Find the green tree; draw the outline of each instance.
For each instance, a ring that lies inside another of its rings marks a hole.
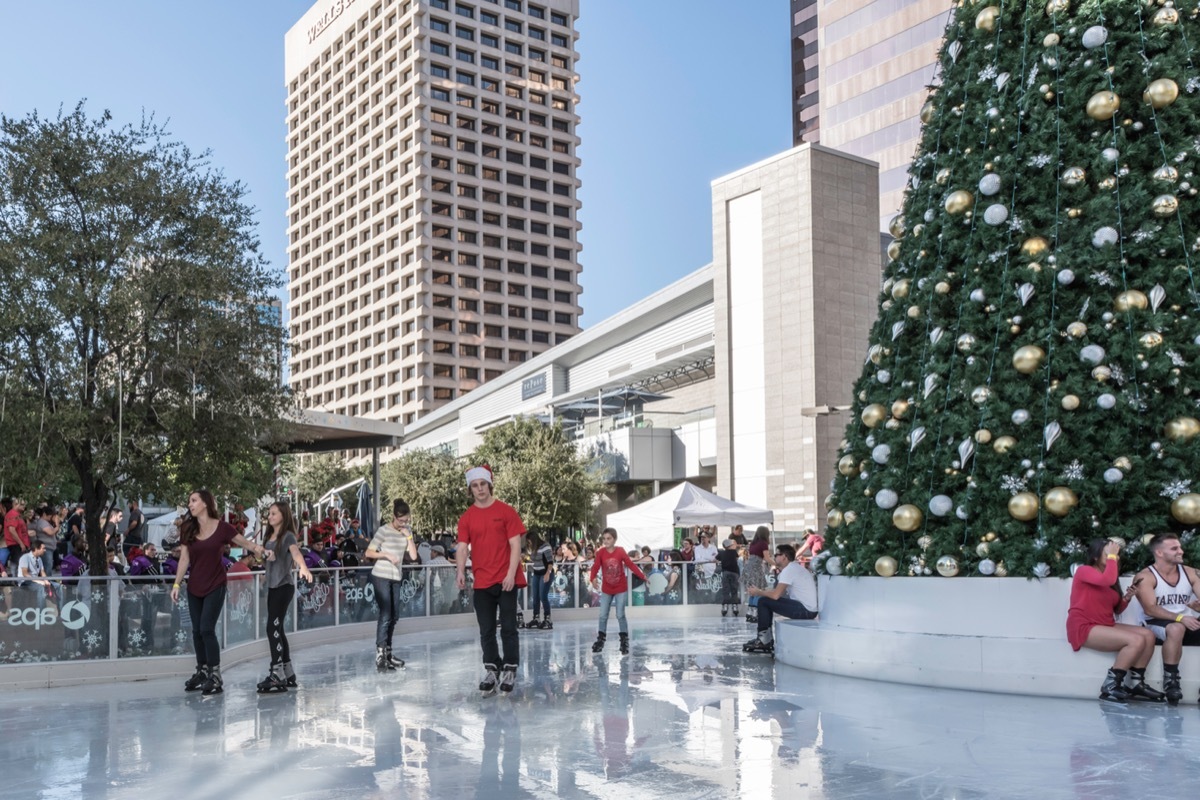
[[[52,119],[33,113],[23,118],[0,117],[0,378],[5,386],[5,419],[17,421],[15,442],[6,427],[5,451],[37,449],[43,456],[21,468],[8,455],[6,481],[14,493],[35,487],[47,472],[70,470],[85,504],[93,569],[104,568],[100,513],[114,495],[171,497],[203,485],[219,494],[253,494],[269,485],[269,462],[257,448],[270,439],[290,399],[279,378],[285,331],[265,304],[281,277],[261,257],[245,188],[211,168],[207,154],[194,154],[152,120],[117,128],[108,113],[89,119],[81,105]]]
[[[301,502],[315,502],[331,490],[349,483],[359,477],[365,477],[362,469],[352,469],[340,454],[326,453],[308,457],[294,462],[290,483],[296,490]],[[352,512],[357,503],[357,492],[354,488],[339,493],[344,508]]]
[[[1190,486],[1200,470],[1196,364],[1200,359],[1200,298],[1195,287],[1200,230],[1200,84],[1190,44],[1200,39],[1200,18],[1164,4],[1123,0],[1055,0],[1009,4],[969,0],[956,7],[939,59],[942,79],[922,113],[923,131],[885,275],[878,315],[828,507],[830,569],[865,575],[898,564],[901,575],[960,570],[963,574],[1067,575],[1093,536],[1120,536],[1137,558],[1145,536],[1168,529],[1182,532],[1193,560],[1200,554],[1193,532],[1200,521],[1200,498]]]
[[[423,533],[432,533],[439,530],[455,531],[457,520],[469,503],[463,468],[458,459],[445,451],[435,450],[414,450],[403,454],[381,466],[381,506],[388,509],[395,498],[403,498],[409,505],[412,512],[414,528]]]
[[[604,485],[596,478],[589,459],[579,453],[574,443],[567,438],[560,423],[545,425],[532,418],[522,417],[487,430],[482,443],[471,458],[472,463],[488,463],[494,471],[496,495],[515,508],[530,531],[545,532],[575,526],[585,526],[590,519],[597,495],[604,491]]]

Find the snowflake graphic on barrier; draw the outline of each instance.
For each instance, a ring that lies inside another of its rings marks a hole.
[[[144,633],[139,630],[131,631],[128,637],[128,642],[131,647],[136,648],[140,648],[144,645],[146,638]]]
[[[92,602],[98,604],[103,603],[105,599],[105,595],[102,590],[96,589],[91,592],[91,596]]]
[[[186,632],[181,630],[175,633],[175,639],[177,643],[184,644],[187,642],[190,637]]]
[[[96,631],[89,631],[83,635],[83,640],[88,650],[93,650],[97,648],[101,642],[102,638]]]

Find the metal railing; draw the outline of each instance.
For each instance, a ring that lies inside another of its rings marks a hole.
[[[48,593],[24,580],[0,579],[0,664],[173,656],[193,653],[191,621],[184,589],[177,603],[169,598],[173,576],[54,578]],[[290,632],[376,621],[377,613],[369,567],[312,569],[313,582],[299,581],[284,625]],[[642,566],[648,578],[644,583],[629,576],[628,605],[697,605],[721,603],[721,571],[714,565],[659,562]],[[431,617],[473,613],[470,569],[465,590],[457,589],[455,565],[408,565],[402,568],[400,617]],[[229,575],[225,605],[216,630],[223,647],[265,639],[267,584],[263,573]],[[599,575],[595,583],[588,582],[588,563],[557,564],[549,579],[548,601],[552,610],[599,607]],[[530,609],[529,587],[520,590],[520,609]],[[529,570],[527,581],[542,580]]]

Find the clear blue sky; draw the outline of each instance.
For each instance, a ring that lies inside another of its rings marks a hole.
[[[710,180],[790,147],[790,40],[788,0],[582,0],[579,51],[582,179],[584,325],[594,324],[711,260]],[[145,112],[167,121],[174,136],[196,150],[211,149],[215,166],[246,185],[257,209],[264,254],[281,270],[285,267],[285,233],[283,37],[312,2],[305,0],[52,0],[4,4],[5,43],[0,55],[0,113],[20,117],[34,110],[51,115],[86,98],[90,114],[110,109],[118,121],[136,121]]]

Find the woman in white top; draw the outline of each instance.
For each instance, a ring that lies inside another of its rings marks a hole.
[[[392,654],[392,636],[399,617],[401,604],[401,566],[406,552],[413,561],[417,559],[417,549],[410,526],[411,515],[409,505],[402,499],[395,499],[393,506],[393,517],[391,523],[378,529],[364,554],[364,558],[375,561],[370,577],[378,610],[376,641],[376,666],[379,671],[392,670],[403,667],[405,662]]]

